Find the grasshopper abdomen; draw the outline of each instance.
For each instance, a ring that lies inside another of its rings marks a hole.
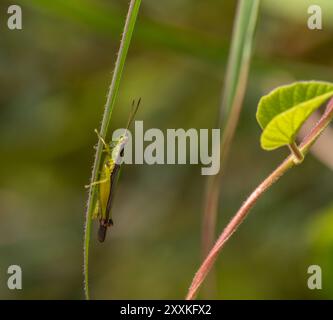
[[[99,242],[104,242],[106,237],[106,234],[108,227],[113,226],[113,222],[112,219],[109,219],[108,221],[105,219],[101,219],[100,222],[100,224],[98,232],[98,238]]]

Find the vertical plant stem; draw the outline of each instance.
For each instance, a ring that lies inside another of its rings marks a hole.
[[[112,113],[118,93],[121,77],[128,51],[138,14],[141,2],[141,0],[131,0],[120,45],[110,87],[108,93],[104,112],[100,130],[100,135],[105,138],[111,118]],[[84,286],[86,299],[90,299],[89,288],[89,280],[88,275],[89,267],[89,249],[91,229],[92,219],[92,215],[94,208],[94,203],[96,195],[96,186],[94,185],[90,187],[89,192],[86,215],[86,220],[84,238]],[[91,182],[97,181],[101,161],[103,146],[100,140],[98,140],[98,144],[96,149],[96,153],[92,173]]]
[[[186,299],[191,300],[195,298],[201,285],[207,276],[215,262],[218,255],[228,240],[247,216],[251,208],[255,205],[258,200],[284,173],[297,164],[295,161],[295,156],[292,154],[257,187],[247,199],[240,208],[223,231],[196,273],[189,289]],[[319,121],[311,131],[308,136],[305,137],[299,148],[301,153],[305,156],[309,151],[310,148],[333,119],[333,100],[332,98],[327,107],[325,112]]]
[[[276,181],[290,168],[294,165],[294,163],[291,156],[290,158],[284,162],[267,178],[260,184],[244,203],[226,227],[218,239],[201,266],[197,272],[193,280],[186,298],[187,300],[191,300],[195,298],[200,286],[208,274],[214,263],[216,259],[219,252],[227,241],[236,230],[245,218],[250,210],[265,191]]]
[[[246,89],[250,63],[252,45],[253,41],[258,13],[259,4],[259,0],[239,0],[232,39],[231,49],[229,55],[220,111],[220,116],[218,122],[218,127],[221,128],[222,136],[221,140],[220,171],[217,175],[208,177],[206,187],[202,227],[202,251],[205,256],[213,243],[215,236],[215,229],[217,217],[218,202],[221,186],[221,179],[230,147],[237,125]]]

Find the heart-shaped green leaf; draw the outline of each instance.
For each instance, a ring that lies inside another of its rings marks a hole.
[[[264,150],[272,150],[285,145],[293,143],[296,135],[303,124],[313,112],[317,109],[326,101],[333,96],[333,84],[326,82],[311,81],[309,82],[299,82],[289,85],[279,87],[260,99],[258,107],[257,114],[257,120],[263,130],[261,137],[261,145]]]

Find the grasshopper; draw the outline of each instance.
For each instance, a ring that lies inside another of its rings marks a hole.
[[[114,224],[111,215],[111,209],[115,192],[115,190],[121,167],[120,159],[124,154],[124,149],[128,139],[127,132],[138,110],[141,100],[140,98],[135,106],[135,100],[132,104],[132,111],[129,117],[127,125],[124,134],[115,140],[107,144],[96,129],[95,130],[99,140],[101,141],[104,147],[105,156],[103,161],[103,165],[99,176],[99,180],[91,183],[90,185],[86,186],[88,188],[92,186],[97,185],[96,199],[92,219],[99,219],[98,239],[101,243],[105,241],[107,229]]]

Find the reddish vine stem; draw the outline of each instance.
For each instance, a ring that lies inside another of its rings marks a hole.
[[[250,210],[261,196],[285,173],[299,162],[293,154],[292,154],[283,161],[252,193],[243,204],[223,231],[213,247],[199,268],[193,279],[187,295],[186,300],[191,300],[195,298],[201,285],[205,279],[213,265],[219,253],[224,246],[224,245],[247,216]],[[333,99],[331,99],[324,114],[308,135],[304,139],[299,148],[300,152],[305,155],[323,131],[329,124],[333,118]]]

